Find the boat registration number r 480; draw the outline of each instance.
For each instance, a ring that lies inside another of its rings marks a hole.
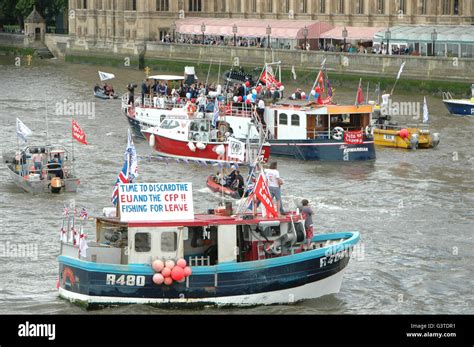
[[[118,276],[114,274],[107,274],[106,277],[106,285],[110,285],[131,286],[137,286],[141,287],[145,286],[145,276],[127,275],[120,275]]]

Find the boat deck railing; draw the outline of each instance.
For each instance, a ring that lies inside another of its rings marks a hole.
[[[189,265],[190,267],[197,266],[210,266],[210,257],[208,256],[190,256],[189,259]]]
[[[449,92],[443,92],[443,100],[453,100],[452,94]]]

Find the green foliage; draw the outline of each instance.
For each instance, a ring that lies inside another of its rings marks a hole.
[[[57,15],[62,11],[66,10],[68,5],[66,0],[0,0],[0,22],[7,24],[17,24],[22,25],[27,16],[31,13],[35,5],[40,14],[44,17],[48,24],[53,24]]]

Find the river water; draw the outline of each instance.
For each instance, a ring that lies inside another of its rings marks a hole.
[[[442,135],[438,149],[412,152],[378,147],[376,162],[334,164],[278,159],[280,172],[285,181],[283,195],[287,208],[294,207],[303,197],[309,199],[316,214],[316,232],[361,231],[361,245],[347,269],[340,293],[291,305],[239,309],[165,310],[139,305],[105,309],[94,313],[173,314],[400,314],[473,314],[474,252],[474,118],[458,118],[448,115],[439,98],[428,96],[432,129]],[[86,207],[91,215],[99,215],[105,206],[110,206],[110,196],[118,173],[122,165],[127,133],[127,122],[120,112],[120,101],[102,101],[93,97],[92,86],[98,81],[97,69],[117,74],[114,84],[116,90],[124,91],[127,83],[143,78],[143,72],[81,65],[70,65],[57,61],[35,62],[29,67],[15,67],[8,58],[0,61],[0,120],[1,150],[16,147],[15,118],[19,118],[34,132],[29,142],[40,144],[46,141],[46,114],[48,114],[49,141],[71,146],[71,116],[56,115],[57,104],[64,101],[93,103],[96,114],[74,116],[86,133],[90,145],[74,144],[77,173],[82,180],[78,194],[32,196],[23,193],[12,184],[5,168],[0,169],[0,244],[33,244],[37,249],[37,256],[22,258],[1,256],[0,261],[0,313],[48,314],[61,313],[85,313],[82,309],[58,298],[55,287],[58,274],[59,233],[62,208],[73,199],[78,207]],[[169,164],[140,161],[140,181],[161,182],[180,180],[193,182],[195,206],[202,212],[217,205],[218,197],[206,189],[205,179],[214,169],[174,163]],[[338,86],[336,93],[338,102],[354,102],[355,90]],[[422,101],[423,95],[402,95],[395,96],[395,101]],[[146,142],[136,140],[138,154],[150,154],[150,149]],[[88,222],[89,239],[93,239],[94,223]],[[414,120],[401,116],[400,123]]]

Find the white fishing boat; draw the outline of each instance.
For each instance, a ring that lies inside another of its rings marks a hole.
[[[44,146],[27,146],[20,150],[3,153],[3,161],[6,165],[7,170],[14,184],[25,192],[33,194],[51,193],[70,192],[76,192],[80,183],[79,178],[75,175],[73,166],[72,157],[65,147],[58,145],[48,145]],[[34,155],[42,161],[36,161],[36,167],[33,159]]]

